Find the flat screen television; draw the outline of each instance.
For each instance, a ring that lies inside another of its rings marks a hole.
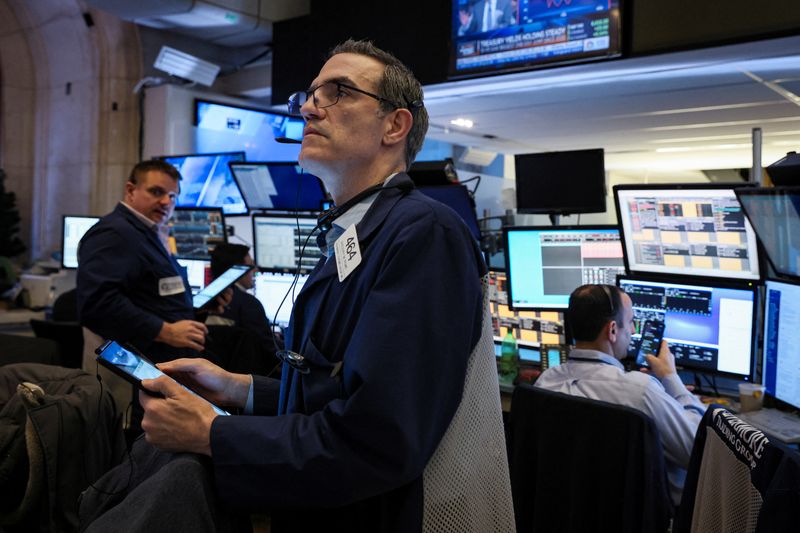
[[[63,268],[68,269],[73,269],[78,267],[78,248],[80,241],[85,233],[95,224],[99,221],[100,217],[68,215],[64,215],[62,221],[62,244],[61,248],[62,264]]]
[[[446,205],[455,211],[464,221],[473,236],[476,240],[480,240],[481,235],[475,210],[475,203],[465,185],[453,184],[452,185],[430,186],[421,186],[417,188],[424,194]]]
[[[297,275],[297,281],[292,288],[296,275],[293,273],[259,272],[255,274],[255,295],[262,305],[270,322],[283,328],[288,327],[294,302],[296,295],[301,291],[309,276],[305,275]]]
[[[230,172],[228,164],[233,161],[243,161],[245,157],[244,151],[220,153],[204,153],[181,155],[160,156],[159,158],[175,166],[181,174],[180,192],[176,205],[180,207],[202,207],[221,208],[225,214],[247,214],[247,208],[241,193]]]
[[[217,208],[176,208],[168,223],[170,244],[176,257],[188,259],[195,259],[210,260],[210,253],[217,244],[227,242],[227,237],[225,225],[225,220],[222,210]]]
[[[273,272],[295,273],[299,270],[300,274],[307,274],[315,267],[322,255],[316,241],[317,233],[317,217],[312,215],[269,214],[269,215],[253,215],[253,233],[255,257],[255,263],[261,269]]]
[[[646,273],[683,276],[694,276],[752,280],[760,279],[759,256],[756,235],[745,216],[734,190],[747,184],[722,184],[702,183],[697,184],[641,185],[618,185],[614,187],[615,202],[625,251],[626,267],[630,273]]]
[[[757,286],[751,282],[732,283],[720,280],[686,281],[646,276],[620,276],[617,285],[631,298],[634,315],[634,331],[628,353],[632,356],[638,349],[643,324],[648,320],[664,322],[665,327],[663,339],[668,342],[677,367],[746,380],[752,380],[756,332]]]
[[[323,184],[317,177],[307,173],[295,162],[233,162],[229,164],[231,172],[241,191],[248,210],[283,211],[321,211],[326,194]]]
[[[766,280],[762,373],[762,382],[768,394],[796,409],[800,409],[800,284],[775,280]]]
[[[451,78],[474,76],[536,68],[554,64],[571,63],[615,57],[622,54],[621,0],[452,0],[451,43],[449,74]]]
[[[515,155],[517,212],[525,214],[572,214],[606,212],[606,202],[604,154],[603,149],[584,150],[521,154]]]
[[[199,152],[216,152],[245,151],[247,160],[258,161],[297,161],[300,149],[299,144],[284,144],[277,142],[275,138],[284,137],[301,141],[305,122],[300,118],[252,108],[197,99],[195,103],[195,149]]]
[[[744,188],[736,190],[736,194],[748,219],[759,239],[770,264],[779,275],[800,281],[800,187],[778,187],[774,188]]]
[[[618,275],[625,273],[622,250],[618,227],[612,226],[520,227],[504,227],[504,233],[508,302],[510,308],[516,310],[563,310],[567,308],[570,294],[581,285],[589,283],[614,284]]]

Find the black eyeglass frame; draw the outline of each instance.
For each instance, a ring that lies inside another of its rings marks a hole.
[[[405,108],[413,112],[424,105],[419,101],[414,101],[405,106],[399,103],[378,95],[344,83],[336,81],[328,81],[303,91],[298,91],[290,95],[287,104],[289,114],[297,116],[301,114],[300,109],[305,102],[311,99],[316,107],[320,109],[331,107],[337,104],[342,96],[340,93],[342,88],[366,95],[380,102],[386,103],[390,105],[395,109]],[[317,102],[316,91],[321,87],[329,84],[335,84],[337,87],[337,95],[335,100],[330,104],[321,107]],[[297,104],[301,94],[305,94],[305,101],[301,104]]]

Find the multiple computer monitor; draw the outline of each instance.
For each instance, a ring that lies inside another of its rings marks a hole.
[[[222,209],[216,208],[176,208],[168,223],[169,229],[170,243],[177,258],[209,260],[211,252],[217,244],[226,242],[227,238],[224,215]]]

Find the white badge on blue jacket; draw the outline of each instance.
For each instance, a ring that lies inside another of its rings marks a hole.
[[[159,295],[162,296],[169,296],[183,293],[186,290],[181,276],[173,276],[159,279],[158,285]]]
[[[334,244],[334,249],[339,281],[341,282],[345,279],[355,270],[362,260],[355,224],[353,224],[344,231]]]

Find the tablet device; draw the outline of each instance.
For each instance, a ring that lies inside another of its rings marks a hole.
[[[642,332],[641,341],[636,359],[636,364],[642,367],[649,367],[645,356],[649,354],[657,356],[659,352],[662,339],[665,327],[665,322],[657,320],[646,320],[642,328]]]
[[[138,388],[152,395],[157,395],[141,386],[142,379],[154,379],[166,375],[143,355],[137,353],[131,349],[123,347],[115,341],[107,341],[95,350],[98,363],[104,366],[117,375],[130,382]],[[227,416],[231,414],[208,401],[216,413]],[[180,385],[194,395],[200,396],[186,386]]]
[[[251,265],[234,265],[210,283],[193,297],[193,307],[196,309],[201,309],[226,289],[235,283],[255,267]]]

